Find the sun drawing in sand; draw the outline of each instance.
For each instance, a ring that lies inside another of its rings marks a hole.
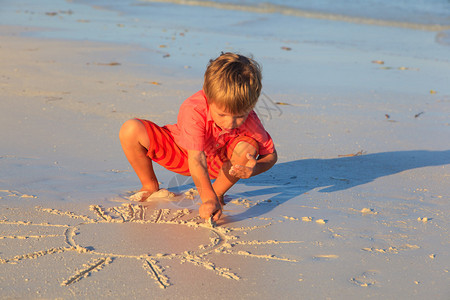
[[[211,254],[238,255],[256,259],[272,260],[296,263],[295,259],[270,255],[253,254],[247,251],[237,250],[237,245],[260,245],[301,243],[297,241],[258,240],[250,241],[243,240],[235,233],[263,229],[271,223],[260,226],[231,228],[225,226],[213,227],[201,220],[197,213],[189,209],[150,209],[142,204],[123,203],[122,205],[107,208],[97,205],[90,205],[91,216],[49,208],[36,207],[37,212],[43,215],[44,219],[46,214],[56,215],[80,222],[76,225],[62,224],[38,223],[4,219],[0,221],[0,225],[32,226],[61,228],[61,232],[58,236],[64,237],[65,242],[64,246],[19,255],[9,258],[0,258],[0,264],[16,264],[28,259],[34,259],[51,254],[72,252],[81,255],[89,254],[95,258],[71,273],[59,283],[63,286],[70,286],[87,277],[93,272],[100,271],[117,260],[126,259],[140,263],[150,277],[160,288],[164,289],[174,284],[175,278],[169,279],[168,273],[161,262],[165,260],[178,260],[182,263],[190,263],[229,280],[240,280],[240,276],[228,268],[219,266],[211,261]],[[124,248],[112,246],[111,241],[96,232],[115,232],[127,226],[136,227],[126,229],[130,231],[152,229],[158,231],[165,231],[162,227],[179,226],[176,230],[191,234],[191,230],[204,231],[201,235],[205,243],[191,247],[195,250],[188,250],[181,248],[187,244],[174,241],[170,247],[172,251],[176,248],[174,253],[166,254],[164,249],[152,249],[131,245]],[[54,237],[51,235],[35,236],[42,239]],[[9,238],[29,238],[30,236],[16,236]],[[1,240],[9,236],[0,236]],[[157,253],[147,253],[153,251]]]

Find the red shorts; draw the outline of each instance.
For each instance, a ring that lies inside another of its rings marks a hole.
[[[138,119],[140,121],[144,124],[150,141],[150,145],[147,154],[152,160],[169,170],[182,175],[190,176],[187,151],[176,144],[169,130],[165,127],[161,127],[150,121]],[[253,138],[246,136],[238,136],[228,142],[225,146],[218,150],[216,154],[212,156],[207,156],[208,173],[212,179],[217,178],[220,170],[225,162],[230,160],[234,149],[238,143],[244,141],[252,145],[257,149],[259,148],[257,143]]]

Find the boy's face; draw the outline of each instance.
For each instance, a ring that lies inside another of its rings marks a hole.
[[[240,127],[244,123],[250,112],[251,111],[239,114],[233,114],[228,112],[222,108],[218,107],[215,103],[210,103],[209,105],[212,118],[216,125],[223,129],[229,130]]]

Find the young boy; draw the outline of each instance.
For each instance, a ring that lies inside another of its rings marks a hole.
[[[192,176],[202,202],[199,211],[200,216],[205,219],[211,218],[216,222],[222,214],[223,198],[225,194],[239,179],[252,177],[270,169],[277,162],[277,154],[272,140],[253,110],[257,102],[262,88],[260,67],[254,60],[238,54],[224,53],[217,58],[210,61],[205,72],[203,89],[190,97],[181,105],[178,116],[177,124],[161,127],[147,120],[133,119],[124,123],[120,131],[120,139],[125,155],[142,183],[142,191],[145,195],[144,199],[159,191],[159,184],[153,169],[152,161],[156,162],[171,171],[188,176]],[[216,179],[212,185],[210,179]]]

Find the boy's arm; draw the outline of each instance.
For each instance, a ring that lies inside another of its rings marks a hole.
[[[272,153],[260,156],[259,157],[255,166],[253,172],[251,176],[255,176],[268,170],[274,166],[277,160],[277,153],[275,149],[273,153]]]
[[[205,219],[209,219],[213,215],[213,220],[216,221],[220,218],[222,211],[221,206],[212,186],[207,167],[206,156],[203,151],[192,150],[188,150],[188,161],[190,172],[199,193],[202,203],[199,210],[200,216]]]
[[[249,178],[255,176],[268,170],[276,163],[277,159],[277,153],[275,149],[274,152],[269,154],[264,155],[260,155],[257,160],[252,155],[248,154],[246,155],[249,160],[245,166],[241,165],[233,165],[229,171],[230,175],[240,178],[244,179],[245,178]]]

